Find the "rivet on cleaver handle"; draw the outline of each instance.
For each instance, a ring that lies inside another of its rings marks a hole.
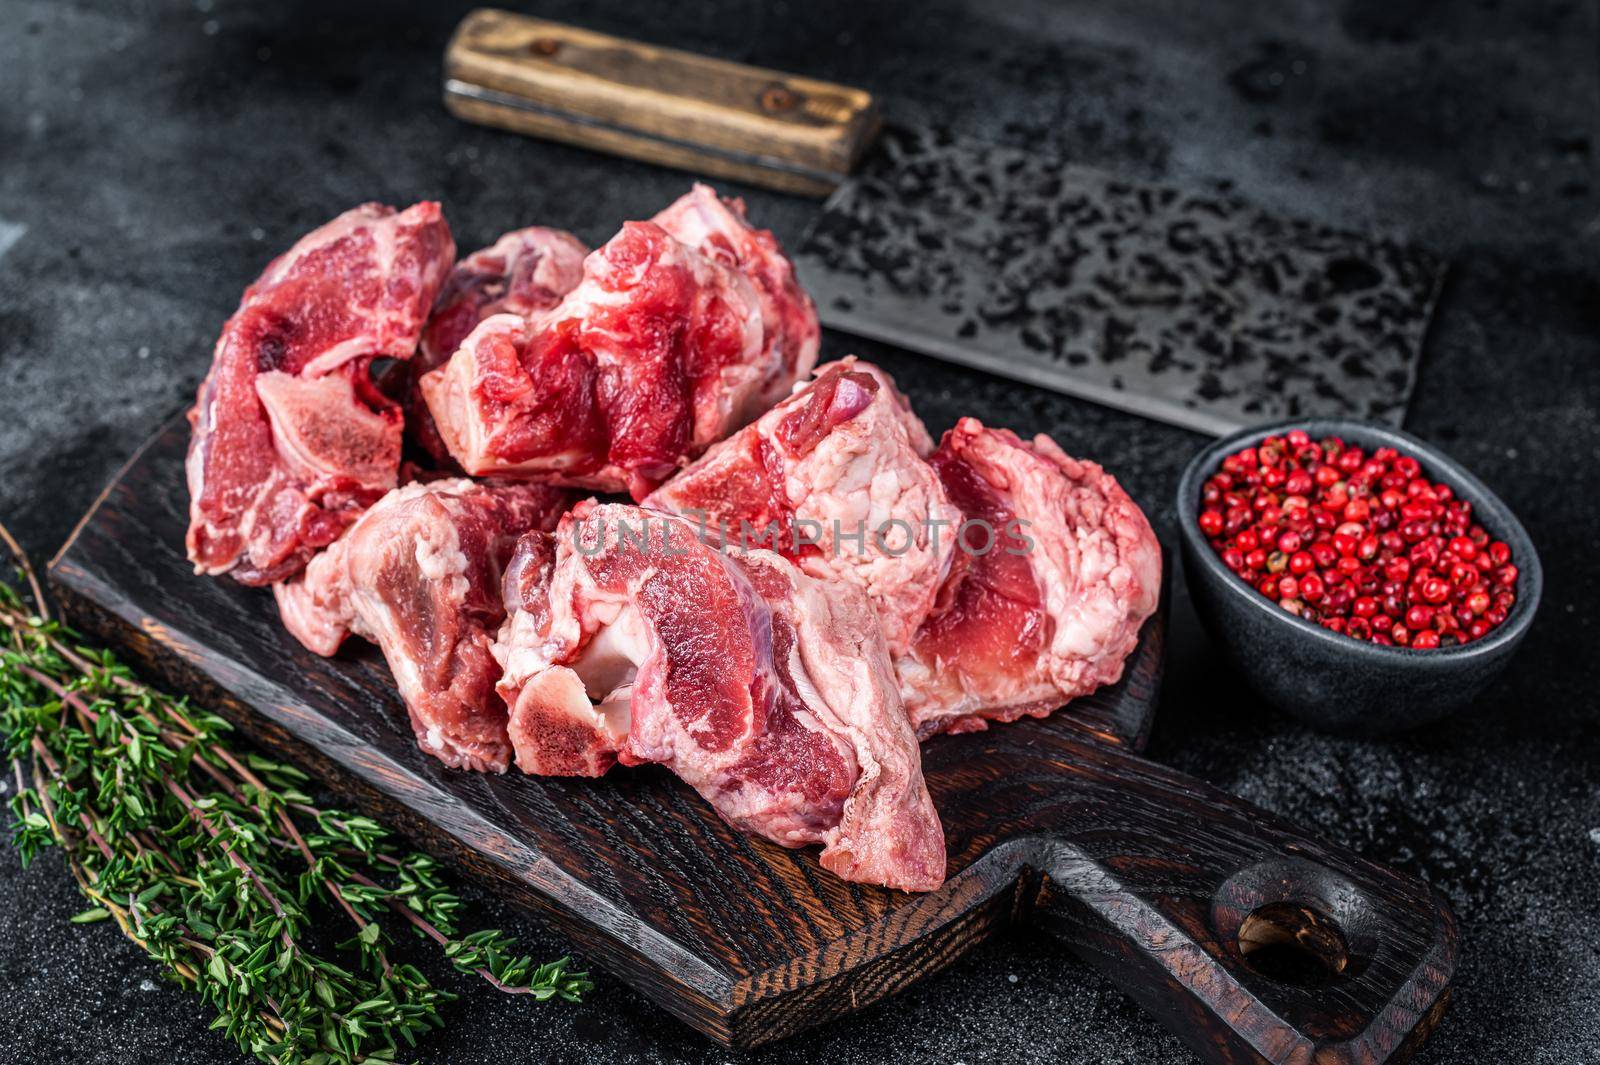
[[[444,100],[449,111],[466,120],[687,170],[809,195],[826,195],[847,176],[880,127],[874,97],[861,90],[640,43],[498,10],[482,9],[469,14],[457,28],[445,55]]]

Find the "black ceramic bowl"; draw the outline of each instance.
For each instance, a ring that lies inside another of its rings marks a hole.
[[[1196,455],[1186,467],[1177,492],[1178,527],[1188,588],[1202,622],[1229,661],[1264,699],[1308,724],[1328,730],[1373,733],[1399,730],[1434,721],[1467,704],[1503,669],[1529,628],[1542,592],[1542,571],[1533,543],[1514,515],[1482,482],[1440,450],[1402,431],[1342,420],[1301,420],[1248,429],[1218,441]],[[1197,525],[1202,486],[1227,454],[1299,427],[1315,440],[1334,435],[1370,451],[1387,445],[1420,460],[1424,475],[1447,484],[1472,505],[1474,518],[1493,537],[1508,543],[1518,570],[1517,599],[1505,622],[1481,639],[1467,644],[1421,650],[1378,645],[1352,639],[1290,614],[1226,568]]]

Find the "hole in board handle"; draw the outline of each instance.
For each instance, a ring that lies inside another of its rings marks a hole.
[[[1324,986],[1346,970],[1350,960],[1349,948],[1342,930],[1328,915],[1302,903],[1284,901],[1265,904],[1250,912],[1241,923],[1237,935],[1239,949],[1249,967],[1259,975],[1280,982],[1303,987]]]
[[[1237,871],[1218,886],[1211,903],[1211,928],[1219,944],[1241,969],[1267,982],[1260,990],[1302,991],[1362,979],[1374,957],[1382,951],[1383,940],[1392,934],[1393,914],[1386,918],[1375,908],[1369,892],[1340,872],[1299,855],[1287,854],[1262,859]]]

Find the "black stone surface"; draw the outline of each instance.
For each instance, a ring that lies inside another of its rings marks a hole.
[[[1600,1042],[1600,737],[1596,722],[1600,510],[1600,13],[1582,0],[1361,0],[1223,5],[1161,0],[1063,4],[954,2],[541,3],[542,16],[870,87],[898,118],[1182,185],[1232,178],[1240,195],[1286,214],[1416,241],[1453,259],[1406,426],[1459,457],[1515,508],[1540,547],[1548,579],[1543,609],[1517,659],[1470,712],[1386,743],[1328,738],[1298,728],[1258,704],[1217,664],[1180,596],[1166,696],[1151,753],[1374,857],[1423,875],[1449,897],[1464,927],[1455,1003],[1421,1062],[1594,1062]],[[598,242],[623,218],[646,216],[687,186],[685,176],[457,124],[438,107],[439,54],[462,5],[206,0],[177,4],[4,0],[0,16],[0,514],[36,552],[52,552],[128,451],[192,395],[220,323],[269,255],[356,201],[442,198],[464,249],[532,221],[567,226]],[[999,938],[945,973],[855,1018],[749,1058],[763,1062],[1181,1062],[1186,1052],[1115,990],[1039,936]],[[22,872],[8,850],[0,858],[0,1061],[188,1064],[239,1060],[192,999],[169,987],[110,927],[66,924],[81,905],[56,858]],[[1176,476],[1201,437],[832,334],[824,354],[856,350],[894,372],[936,432],[968,412],[1027,433],[1041,431],[1113,468],[1166,529]],[[582,1008],[528,1006],[463,984],[450,1031],[423,1048],[425,1061],[733,1061],[605,977]],[[795,241],[814,205],[742,189],[758,219]],[[512,924],[539,953],[564,949],[552,935],[476,895],[485,923]]]

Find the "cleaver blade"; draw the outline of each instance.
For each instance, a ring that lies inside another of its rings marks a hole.
[[[1229,195],[1147,183],[1015,149],[983,144],[934,130],[890,128],[857,174],[833,192],[801,241],[796,264],[826,326],[1203,432],[1223,434],[1253,423],[1292,418],[1349,417],[1398,425],[1405,413],[1429,321],[1445,271],[1445,260],[1415,246],[1276,215]]]

